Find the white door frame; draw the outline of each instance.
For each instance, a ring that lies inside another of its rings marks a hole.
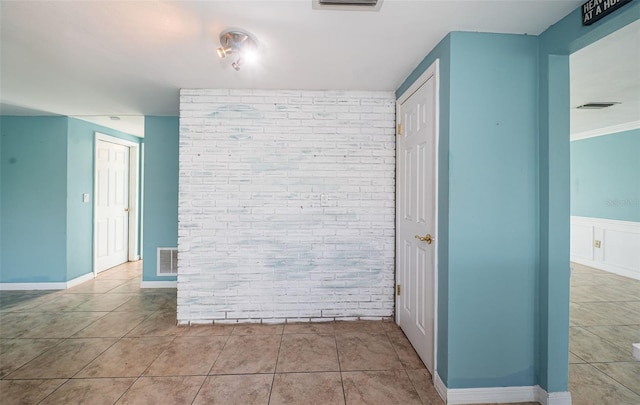
[[[439,104],[440,100],[439,85],[439,59],[436,59],[426,70],[398,99],[396,103],[396,117],[402,117],[402,111],[401,106],[409,98],[433,76],[435,79],[435,92],[436,96],[434,113],[435,117],[435,137],[434,141],[435,153],[434,185],[435,193],[434,215],[435,219],[435,238],[433,243],[434,255],[434,270],[433,289],[434,327],[433,331],[434,335],[433,339],[434,345],[433,362],[433,379],[435,383],[437,373],[438,321],[438,242],[440,237],[438,219],[438,186],[439,160],[438,156],[440,131],[439,133]],[[395,322],[399,324],[399,316],[400,298],[396,294],[396,305]],[[396,231],[396,280],[398,280],[398,274],[399,270],[398,261],[399,254]],[[400,216],[398,212],[398,193],[396,193],[396,229],[399,229]],[[398,150],[399,134],[397,131],[396,136],[396,150]],[[398,160],[396,157],[396,177],[399,173]]]
[[[103,141],[129,147],[129,214],[128,225],[129,229],[128,236],[128,261],[135,261],[139,259],[138,250],[138,231],[139,195],[138,189],[139,153],[139,144],[97,132],[95,132],[94,147],[94,177],[93,232],[93,268],[94,278],[98,274],[96,265],[97,245],[97,227],[96,223],[97,197],[97,168],[95,163],[98,151],[98,142]]]

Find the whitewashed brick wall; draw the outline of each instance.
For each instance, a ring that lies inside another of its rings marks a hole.
[[[392,317],[394,311],[395,145],[395,98],[393,92],[326,91],[202,90],[181,90],[180,103],[180,127],[178,309],[178,323],[319,321],[333,319]]]

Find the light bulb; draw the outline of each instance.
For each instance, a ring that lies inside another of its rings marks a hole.
[[[248,50],[243,51],[242,55],[243,61],[244,62],[252,63],[256,61],[258,57],[258,55],[256,51],[252,49],[248,49]]]

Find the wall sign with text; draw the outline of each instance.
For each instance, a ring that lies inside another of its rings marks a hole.
[[[626,4],[630,3],[633,0],[589,0],[582,5],[582,24],[586,26],[592,24],[618,9]]]

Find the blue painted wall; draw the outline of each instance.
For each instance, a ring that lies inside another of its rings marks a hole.
[[[640,222],[640,129],[628,131],[585,139],[571,141],[571,215],[598,218]]]
[[[438,346],[437,361],[438,373],[449,388],[460,388],[540,385],[550,393],[568,390],[569,260],[569,54],[640,18],[640,2],[634,2],[591,27],[582,27],[579,8],[537,37],[470,33],[452,33],[433,50],[400,87],[396,93],[399,97],[436,58],[441,58],[439,200],[439,222]]]
[[[67,166],[67,249],[67,281],[93,271],[93,220],[93,153],[92,149],[93,143],[91,137],[85,136],[76,128],[81,121],[70,118],[67,149],[68,153]],[[88,193],[91,197],[89,202],[85,203],[82,200],[82,193]]]
[[[93,173],[94,131],[139,143],[139,138],[117,131],[76,119],[65,117],[16,117],[2,116],[1,120],[2,170],[1,252],[0,283],[65,282],[93,271]],[[82,193],[90,193],[90,203],[82,203]]]
[[[528,36],[455,32],[451,40],[451,76],[449,190],[449,344],[452,349],[449,355],[449,388],[535,385],[534,359],[537,256],[537,55],[537,38]]]
[[[2,280],[2,246],[3,248],[2,241],[2,226],[3,222],[2,207],[2,177],[3,179],[2,172],[2,162],[4,161],[2,153],[3,136],[2,125],[2,118],[4,117],[0,116],[0,280]]]
[[[167,117],[149,116],[145,118],[144,167],[144,202],[143,215],[144,239],[143,258],[143,281],[175,281],[177,277],[160,277],[156,275],[158,247],[176,247],[178,232],[178,175],[179,121],[178,117]]]
[[[439,209],[438,361],[438,373],[449,388],[485,387],[535,384],[534,357],[535,333],[535,295],[537,214],[536,147],[537,38],[524,36],[454,32],[448,35],[425,59],[398,91],[399,96],[438,57],[440,61]],[[501,285],[501,294],[496,294],[495,285]],[[496,246],[501,246],[501,255],[496,254]]]
[[[67,280],[66,265],[66,193],[67,121],[66,117],[22,117],[4,116],[0,118],[1,153],[1,174],[2,180],[1,197],[2,203],[1,222],[2,244],[0,249],[3,253],[0,269],[0,282],[63,282]]]

